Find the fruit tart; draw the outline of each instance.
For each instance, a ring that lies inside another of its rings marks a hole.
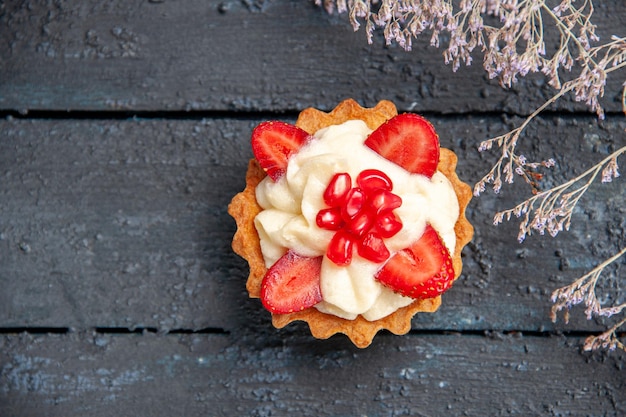
[[[470,186],[461,182],[455,173],[457,158],[453,152],[440,146],[438,137],[431,123],[414,113],[399,114],[392,102],[382,101],[372,108],[363,108],[353,100],[345,100],[329,113],[310,108],[302,111],[294,125],[278,121],[263,122],[252,131],[251,145],[255,158],[249,162],[245,190],[234,197],[227,209],[238,225],[232,245],[235,252],[247,260],[250,268],[247,289],[251,297],[258,298],[271,314],[273,326],[281,328],[294,321],[306,321],[314,337],[323,339],[342,332],[358,347],[368,347],[377,331],[384,329],[398,335],[410,331],[412,317],[419,312],[434,312],[441,305],[441,296],[461,273],[461,250],[473,237],[473,229],[464,214],[472,195]]]

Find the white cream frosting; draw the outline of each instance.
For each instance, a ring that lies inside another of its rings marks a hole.
[[[316,215],[322,209],[327,208],[321,196],[335,173],[347,171],[354,180],[361,171],[372,168],[385,172],[393,182],[393,193],[402,197],[402,205],[393,211],[402,222],[403,227],[395,236],[384,240],[391,254],[408,246],[420,237],[427,223],[431,224],[439,233],[450,252],[454,251],[456,240],[454,228],[459,212],[458,200],[448,179],[439,171],[430,179],[422,175],[412,174],[381,156],[363,144],[371,130],[361,120],[352,120],[339,125],[335,125],[319,130],[311,141],[289,159],[286,174],[276,182],[267,177],[256,187],[256,198],[263,210],[254,218],[265,263],[268,268],[290,249],[301,255],[314,257],[325,255],[328,244],[335,232],[322,229],[316,225]],[[360,258],[355,249],[350,266],[338,266],[324,256],[322,264],[320,285],[323,301],[316,306],[320,311],[353,320],[359,314],[371,321],[384,317],[398,309],[411,303],[413,299],[399,295],[381,284],[373,276],[382,265]]]

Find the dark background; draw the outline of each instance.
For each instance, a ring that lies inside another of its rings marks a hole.
[[[454,72],[443,64],[442,51],[427,45],[427,38],[416,41],[412,52],[386,45],[379,34],[369,46],[363,31],[354,33],[346,16],[331,16],[307,1],[14,1],[0,2],[0,406],[0,416],[275,416],[515,415],[588,416],[625,416],[624,352],[582,352],[585,337],[601,332],[612,322],[587,321],[581,308],[574,309],[569,323],[550,321],[550,293],[585,273],[624,246],[624,199],[621,180],[592,188],[575,211],[571,230],[554,238],[534,235],[519,245],[516,222],[493,227],[494,212],[514,206],[532,194],[523,181],[472,200],[466,214],[477,230],[473,241],[464,249],[464,271],[436,314],[417,314],[406,337],[380,332],[369,349],[357,349],[341,334],[324,341],[314,340],[303,323],[276,330],[258,300],[248,299],[245,289],[248,267],[229,247],[236,226],[225,210],[232,196],[243,189],[251,128],[267,118],[294,122],[299,111],[312,106],[328,111],[346,97],[370,107],[383,99],[392,100],[401,111],[417,111],[433,121],[444,145],[459,154],[458,176],[473,186],[492,166],[498,154],[476,152],[481,140],[509,131],[554,93],[541,77],[530,76],[505,91],[481,69],[479,54],[473,66]],[[601,123],[587,108],[568,97],[554,105],[531,125],[518,147],[530,159],[554,158],[557,163],[543,184],[549,186],[580,173],[623,144],[626,125],[619,103],[624,72],[613,75],[603,101],[608,116]],[[595,21],[601,39],[624,34],[622,1],[596,3]],[[614,279],[607,284],[619,290],[621,283]]]

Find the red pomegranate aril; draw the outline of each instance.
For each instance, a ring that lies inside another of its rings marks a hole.
[[[338,266],[345,266],[351,263],[354,240],[347,232],[341,230],[336,232],[329,244],[327,251],[327,257]]]
[[[389,191],[391,191],[393,187],[392,181],[390,179],[386,174],[379,170],[375,169],[368,169],[361,172],[358,176],[356,181],[358,186],[363,189],[366,194],[377,189],[383,189]]]
[[[381,263],[390,257],[390,253],[383,239],[394,236],[402,227],[402,223],[392,211],[402,205],[402,198],[392,193],[393,185],[389,177],[384,173],[376,169],[368,169],[361,172],[356,179],[356,186],[352,187],[352,177],[347,173],[338,173],[333,176],[323,194],[323,199],[327,207],[318,211],[316,218],[316,223],[320,228],[335,232],[327,246],[326,257],[338,266],[348,266],[351,262],[355,245],[357,253],[363,258],[376,263]]]
[[[323,209],[319,211],[316,217],[316,224],[321,228],[334,231],[339,230],[344,226],[344,222],[341,216],[341,209],[338,207],[332,207],[334,208]]]
[[[376,228],[380,234],[384,238],[388,238],[393,236],[399,232],[402,228],[402,223],[393,212],[388,212],[378,216],[376,219]]]
[[[357,250],[360,256],[373,262],[378,263],[382,262],[389,258],[390,253],[385,245],[381,236],[374,232],[367,234],[359,244]]]
[[[342,208],[342,215],[346,221],[352,220],[361,210],[366,200],[366,196],[364,192],[359,188],[351,188],[346,197],[345,202]]]
[[[400,196],[394,194],[389,191],[380,189],[371,194],[369,201],[370,205],[375,209],[375,213],[379,214],[392,211],[402,205],[402,200]]]
[[[363,209],[346,225],[346,229],[351,233],[357,236],[361,237],[366,233],[373,227],[376,220],[376,215],[369,210]]]
[[[352,187],[352,181],[350,175],[347,173],[337,173],[332,178],[323,195],[324,202],[329,206],[334,207],[343,204],[344,201],[348,193]]]

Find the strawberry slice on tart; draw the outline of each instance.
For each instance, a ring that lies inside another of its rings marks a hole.
[[[436,297],[450,288],[454,280],[455,274],[449,252],[439,235],[431,225],[427,225],[423,234],[418,240],[408,247],[395,253],[377,273],[376,278],[384,285],[402,295],[417,299],[424,299]]]
[[[385,158],[412,173],[421,174],[429,178],[436,172],[439,161],[440,149],[439,138],[432,124],[422,117],[412,113],[404,113],[393,117],[380,126],[368,136],[364,144]]]
[[[320,278],[322,257],[307,257],[299,255],[290,250],[268,269],[261,283],[261,300],[264,307],[272,313],[283,314],[304,310],[322,301],[320,285]]]
[[[285,173],[287,168],[289,157],[296,152],[311,139],[311,135],[299,127],[280,121],[267,121],[259,124],[252,132],[251,143],[252,149],[255,157],[263,169],[272,180],[276,181],[282,177]]]

